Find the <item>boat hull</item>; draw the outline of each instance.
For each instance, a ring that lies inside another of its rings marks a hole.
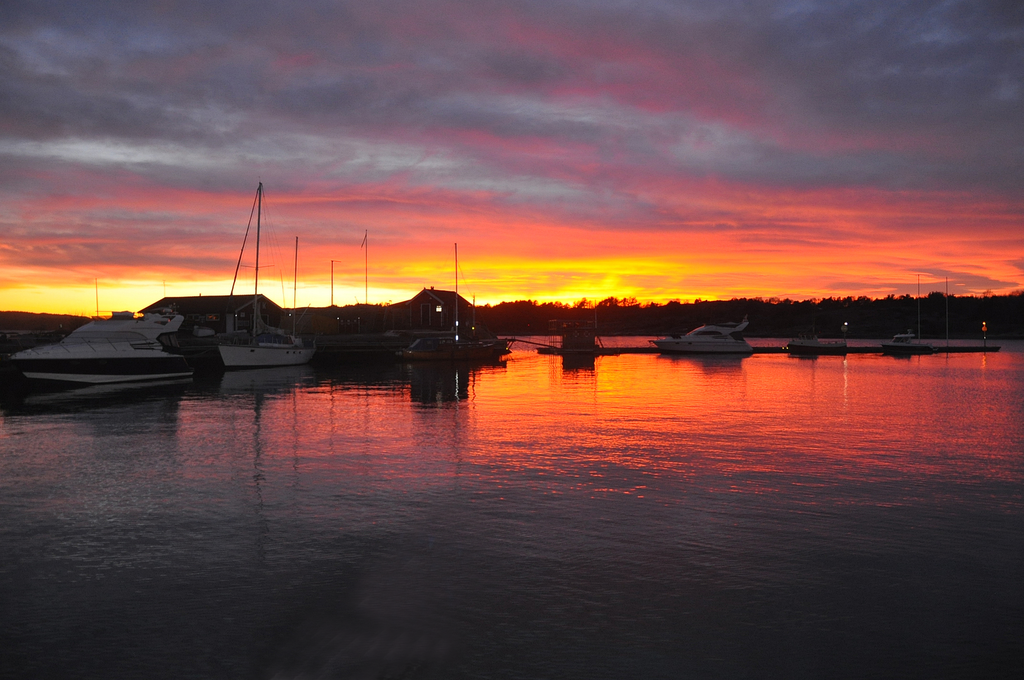
[[[458,361],[491,360],[498,359],[508,353],[499,347],[489,347],[485,348],[459,348],[452,350],[427,350],[419,351],[406,349],[401,352],[401,356],[404,361]]]
[[[12,358],[12,364],[31,382],[61,385],[100,385],[184,378],[192,377],[193,371],[183,357],[174,355],[149,357],[105,357],[57,359],[53,358]]]
[[[787,349],[790,354],[802,356],[838,356],[845,355],[849,352],[845,343],[827,343],[805,344],[791,342],[787,345]]]
[[[937,351],[933,346],[924,344],[900,343],[895,344],[883,343],[881,345],[883,354],[897,356],[933,355]]]
[[[218,351],[225,368],[250,368],[303,365],[309,363],[315,351],[315,348],[291,347],[267,347],[255,345],[219,345]]]
[[[398,353],[402,360],[410,362],[427,361],[472,361],[497,360],[509,353],[507,341],[497,340],[478,340],[455,343],[449,338],[423,338]]]

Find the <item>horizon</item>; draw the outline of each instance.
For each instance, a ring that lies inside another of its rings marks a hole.
[[[349,6],[314,1],[299,8],[286,3],[239,4],[112,2],[101,6],[10,4],[0,11],[0,51],[6,64],[0,99],[0,307],[75,314],[143,307],[159,297],[228,293],[258,181],[265,184],[270,264],[259,292],[290,306],[297,277],[296,307],[405,300],[424,287],[452,287],[459,243],[459,291],[485,305],[520,296],[545,302],[632,296],[643,302],[761,297],[801,299],[916,294],[917,282],[961,295],[1008,294],[1024,287],[1024,13],[999,4],[887,5],[773,2],[754,8],[726,3],[505,3],[405,0]],[[251,286],[252,260],[245,259],[237,287]],[[298,236],[298,271],[293,273],[293,244]]]
[[[660,301],[642,301],[631,298],[620,298],[612,296],[603,299],[583,298],[573,301],[544,301],[524,298],[488,303],[477,302],[476,306],[496,307],[503,304],[528,303],[539,306],[549,304],[569,309],[598,309],[606,302],[611,307],[637,307],[666,306],[673,303],[681,305],[693,305],[705,303],[716,303],[753,301],[771,305],[808,303],[817,305],[823,302],[844,302],[848,300],[865,301],[872,303],[890,300],[915,300],[918,296],[908,293],[899,295],[891,294],[884,297],[871,298],[866,296],[821,297],[797,299],[756,296],[706,299],[698,298],[689,300],[675,299]],[[142,309],[153,305],[165,298],[194,296],[173,296],[167,295],[156,299],[134,310],[123,309],[101,310],[97,317],[95,311],[78,313],[37,311],[21,309],[0,309],[0,314],[26,314],[79,317],[84,318],[106,318],[115,312],[132,311],[138,313]],[[1023,296],[1024,290],[1016,290],[1008,293],[963,294],[959,295],[950,292],[947,297],[963,299],[978,299]],[[399,304],[408,300],[398,300],[391,302],[356,302],[333,305],[338,309],[362,306],[387,306],[391,304]],[[293,307],[279,304],[269,296],[265,296],[285,311],[308,308],[320,310],[331,309],[330,305],[323,306]],[[936,294],[946,296],[942,290],[933,290],[926,293],[922,290],[920,298],[925,299]],[[238,298],[245,298],[252,294],[234,294]],[[436,288],[441,291],[452,292],[451,288]]]

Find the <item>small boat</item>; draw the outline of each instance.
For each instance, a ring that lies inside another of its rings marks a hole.
[[[742,322],[736,323],[708,324],[697,328],[684,335],[674,335],[650,341],[663,353],[688,354],[708,353],[723,354],[751,354],[753,350],[752,346],[743,338],[742,331],[749,325],[745,316]]]
[[[896,334],[892,340],[881,342],[882,354],[895,355],[926,355],[935,353],[935,349],[933,345],[926,343],[914,342],[915,335],[910,329],[905,333]]]
[[[785,349],[791,354],[805,356],[832,355],[847,355],[847,344],[845,339],[837,340],[827,340],[823,341],[815,335],[806,335],[790,340]]]
[[[427,337],[418,339],[409,346],[398,353],[401,358],[406,361],[430,361],[447,360],[451,361],[496,360],[509,353],[507,341],[499,339],[485,339],[457,340],[453,337]]]
[[[11,356],[11,362],[30,382],[70,386],[96,385],[191,378],[193,371],[182,356],[166,351],[175,344],[174,335],[185,318],[168,309],[137,316],[131,312],[115,312],[110,319],[97,319],[77,329],[58,343],[27,349]]]
[[[237,336],[217,347],[222,361],[225,368],[252,368],[303,365],[309,362],[315,351],[315,347],[307,347],[303,340],[278,328],[274,328],[264,323],[261,316],[258,288],[259,274],[259,255],[263,186],[260,181],[256,195],[256,209],[257,225],[256,238],[255,279],[253,299],[253,322],[251,332],[245,335]],[[246,245],[243,239],[243,252]]]

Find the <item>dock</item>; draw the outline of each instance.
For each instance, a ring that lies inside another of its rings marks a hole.
[[[565,349],[553,344],[547,344],[514,338],[506,338],[511,343],[517,343],[535,347],[538,354],[565,356],[610,356],[634,354],[659,354],[660,350],[653,346],[638,346],[608,347],[596,346],[592,349]],[[952,354],[996,352],[1001,349],[999,345],[933,345],[935,354]],[[847,354],[883,354],[882,346],[878,345],[870,346],[847,346]],[[790,354],[785,346],[760,347],[754,345],[752,354]],[[731,356],[725,353],[720,356]]]

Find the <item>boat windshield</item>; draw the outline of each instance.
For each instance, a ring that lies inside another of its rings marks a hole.
[[[152,339],[141,333],[130,331],[96,331],[94,332],[81,332],[73,333],[62,340],[61,343],[66,345],[77,344],[112,343],[117,342],[153,342]]]

